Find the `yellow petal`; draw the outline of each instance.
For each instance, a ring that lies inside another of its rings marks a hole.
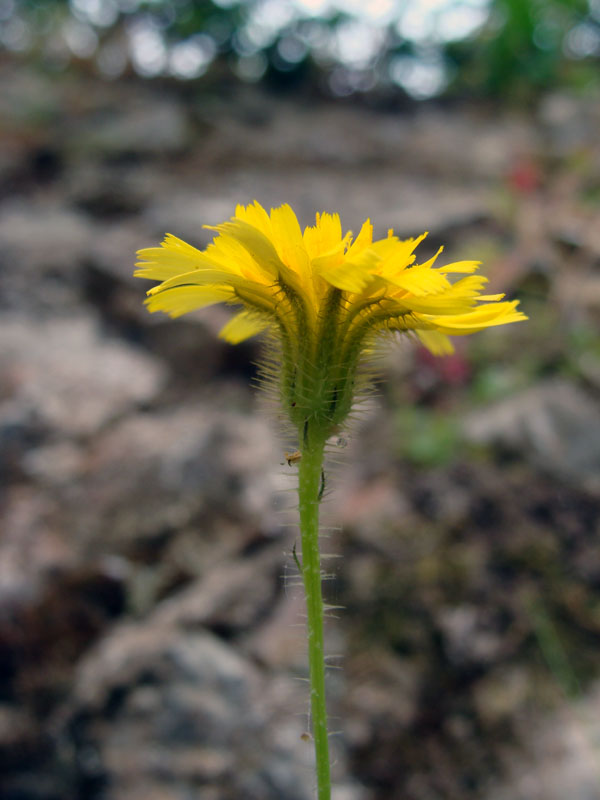
[[[463,261],[454,262],[438,268],[437,271],[445,274],[452,273],[472,273],[476,271],[482,263],[478,261],[473,261],[465,260]]]
[[[318,274],[341,265],[344,258],[344,249],[343,244],[339,244],[334,248],[312,259],[311,264],[312,269]]]
[[[167,234],[160,247],[147,248],[137,251],[137,257],[143,260],[136,263],[137,269],[134,276],[158,280],[164,280],[182,272],[187,272],[200,266],[206,257],[201,251],[184,242],[171,234]]]
[[[289,205],[285,204],[280,207],[271,210],[270,216],[273,233],[273,241],[282,261],[296,273],[304,285],[311,277],[308,254],[305,247],[301,230],[296,216]]]
[[[246,207],[239,205],[236,208],[236,212],[235,217],[251,225],[257,229],[270,240],[273,234],[271,222],[268,214],[264,208],[256,201]]]
[[[453,354],[455,349],[451,341],[446,335],[434,330],[417,330],[416,333],[423,345],[435,356],[441,356]]]
[[[242,305],[245,309],[226,325],[221,336],[234,343],[274,325],[280,325],[290,340],[307,338],[310,343],[321,332],[332,297],[337,303],[338,295],[329,291],[332,285],[343,292],[331,324],[339,325],[341,343],[372,323],[372,336],[364,345],[366,349],[378,331],[417,331],[424,345],[437,355],[451,352],[452,346],[446,335],[465,335],[489,327],[526,319],[513,302],[503,302],[503,294],[483,294],[486,279],[475,274],[480,262],[465,260],[434,267],[442,248],[426,261],[418,265],[414,251],[427,234],[401,241],[389,231],[387,238],[373,241],[373,227],[367,218],[354,242],[350,231],[344,237],[338,214],[316,214],[316,224],[301,231],[296,215],[287,204],[268,212],[256,201],[248,206],[238,206],[234,217],[213,229],[219,233],[203,252],[168,233],[160,247],[141,249],[135,275],[163,282],[149,291],[148,309],[162,310],[175,316],[217,302]],[[452,273],[459,278],[450,283]]]
[[[260,230],[240,219],[235,218],[215,228],[215,229],[237,240],[260,266],[267,271],[273,278],[277,278],[280,274],[287,275],[290,271],[281,260],[273,244]]]
[[[219,337],[227,341],[232,344],[237,344],[267,329],[273,322],[252,312],[243,310],[229,320],[219,333]]]
[[[417,296],[423,296],[431,294],[438,294],[451,288],[451,285],[444,275],[435,270],[431,270],[428,266],[424,265],[403,270],[397,274],[384,274],[385,279],[394,285]]]
[[[319,275],[330,284],[342,290],[352,293],[361,293],[373,279],[375,270],[381,259],[375,251],[368,249],[357,255],[353,262],[346,259],[340,262],[321,263],[317,269]]]
[[[149,290],[148,294],[154,295],[177,286],[183,286],[198,285],[203,286],[219,284],[229,285],[234,288],[247,289],[253,290],[261,287],[254,282],[234,274],[222,269],[199,269],[191,272],[180,274],[163,282]]]
[[[331,215],[324,212],[322,214],[316,213],[316,226],[306,226],[303,235],[303,242],[310,259],[322,257],[329,253],[338,252],[343,255],[352,236],[350,231],[343,238],[339,215],[335,214]]]
[[[488,282],[488,278],[483,276],[478,275],[476,276],[469,276],[461,279],[455,282],[448,291],[447,294],[457,296],[461,296],[476,297],[478,294]],[[439,272],[438,270],[434,270],[434,272]]]
[[[445,317],[426,317],[427,322],[432,323],[438,331],[453,335],[465,335],[494,326],[502,325],[527,319],[526,315],[516,309],[518,301],[493,303],[479,307],[465,314]]]
[[[398,275],[409,266],[414,263],[415,258],[413,252],[420,242],[427,237],[427,233],[424,233],[418,237],[400,241],[393,237],[374,243],[373,247],[381,247],[380,252],[384,260],[381,266],[380,274],[384,277],[389,279]]]
[[[145,278],[153,280],[165,280],[178,275],[183,271],[189,271],[189,264],[186,264],[183,268],[180,264],[154,262],[150,263],[144,262],[136,262],[137,269],[133,273],[135,277]]]
[[[369,247],[372,243],[373,226],[371,223],[369,218],[363,224],[358,235],[349,248],[346,256],[351,259],[361,253],[365,248]]]
[[[403,311],[409,310],[418,312],[422,314],[440,315],[463,315],[470,312],[473,308],[476,302],[474,298],[468,297],[457,297],[440,294],[439,295],[421,296],[408,295],[401,297],[394,297],[391,302]]]
[[[324,212],[316,217],[317,224],[321,237],[321,248],[325,251],[337,246],[341,243],[342,237],[342,231],[340,218],[337,213],[331,214]]]
[[[230,301],[233,297],[231,289],[216,287],[187,286],[176,288],[154,295],[144,300],[150,312],[163,311],[173,317],[178,317],[188,312],[222,302]]]
[[[206,256],[212,260],[213,264],[252,280],[269,285],[273,282],[273,272],[266,269],[251,256],[241,243],[231,236],[221,233],[206,249]]]

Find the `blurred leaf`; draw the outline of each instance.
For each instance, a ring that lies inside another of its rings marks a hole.
[[[599,46],[594,47],[595,36],[600,43],[600,23],[585,0],[491,0],[489,19],[477,33],[465,34],[463,40],[449,41],[433,33],[426,39],[401,35],[398,25],[404,14],[418,10],[425,20],[429,12],[423,0],[414,0],[397,6],[397,14],[381,29],[381,43],[359,69],[336,55],[338,40],[348,22],[358,18],[356,29],[366,39],[374,27],[357,7],[355,14],[332,7],[318,17],[291,6],[282,0],[263,5],[257,0],[147,0],[132,4],[72,2],[64,0],[15,0],[9,13],[19,27],[26,23],[30,44],[12,48],[42,64],[53,40],[64,48],[63,18],[69,13],[81,24],[90,25],[101,43],[116,29],[128,29],[132,21],[141,20],[155,30],[168,48],[201,32],[214,38],[220,53],[233,61],[241,55],[261,53],[272,65],[263,78],[325,89],[333,75],[343,72],[350,92],[384,91],[387,95],[403,92],[392,77],[394,61],[404,56],[416,71],[436,65],[440,72],[440,79],[431,90],[432,95],[446,90],[459,96],[473,94],[511,101],[525,101],[554,86],[567,86],[583,91],[600,84]],[[279,43],[296,36],[307,45],[307,57],[315,69],[299,69],[281,62]],[[311,25],[321,30],[317,37],[303,36]],[[418,98],[431,95],[422,94],[401,82],[405,90]],[[361,72],[374,78],[361,83]],[[0,47],[9,40],[0,36]],[[85,57],[93,63],[94,52]],[[361,37],[354,44],[360,51]]]
[[[459,439],[459,427],[454,419],[442,414],[412,407],[406,407],[399,411],[396,417],[396,430],[398,445],[401,456],[419,466],[433,466],[447,463],[452,460],[457,450]]]

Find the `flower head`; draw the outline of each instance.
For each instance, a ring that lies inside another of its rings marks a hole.
[[[385,238],[373,241],[373,227],[368,219],[354,239],[351,232],[343,233],[338,214],[317,214],[315,224],[302,230],[289,204],[267,212],[256,202],[248,206],[238,206],[232,219],[213,228],[219,234],[203,252],[168,234],[161,246],[139,250],[136,276],[162,281],[148,292],[146,303],[150,311],[163,311],[174,317],[220,302],[242,307],[219,333],[226,340],[235,344],[268,329],[279,342],[281,355],[280,395],[289,416],[300,428],[309,420],[325,431],[339,425],[347,415],[353,402],[356,366],[377,335],[392,331],[415,332],[425,347],[438,356],[453,352],[449,336],[470,334],[490,327],[527,319],[514,301],[502,301],[503,295],[482,295],[487,278],[474,274],[480,265],[478,261],[462,261],[436,266],[442,249],[424,263],[416,263],[415,248],[426,236],[401,241],[391,230]],[[448,275],[463,275],[452,284]]]

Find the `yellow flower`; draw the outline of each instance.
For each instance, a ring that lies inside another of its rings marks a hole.
[[[227,323],[219,335],[235,344],[269,328],[279,343],[281,352],[281,397],[292,419],[301,427],[307,419],[320,420],[324,429],[341,423],[349,411],[354,393],[354,376],[361,356],[377,335],[395,331],[414,331],[426,348],[438,356],[454,350],[448,336],[467,335],[490,327],[527,319],[516,307],[517,301],[501,302],[503,295],[482,295],[487,278],[475,274],[480,262],[466,260],[436,267],[442,248],[431,258],[419,265],[413,252],[426,235],[402,241],[390,231],[386,238],[373,241],[373,225],[367,220],[354,240],[350,231],[343,235],[338,214],[316,214],[316,224],[302,231],[293,210],[287,204],[267,212],[256,202],[246,207],[239,205],[233,218],[213,228],[219,234],[203,252],[168,234],[161,246],[139,250],[136,276],[162,281],[148,292],[147,305],[150,311],[163,311],[174,317],[220,302],[240,306],[242,310]],[[466,275],[451,283],[448,275]]]

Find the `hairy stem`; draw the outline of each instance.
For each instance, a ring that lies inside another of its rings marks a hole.
[[[323,608],[320,559],[318,536],[319,532],[319,510],[323,456],[325,439],[321,436],[313,436],[310,425],[306,428],[299,470],[299,507],[302,542],[302,573],[306,597],[309,669],[310,677],[312,730],[315,748],[318,800],[330,800],[331,786],[325,691],[325,673],[323,623]]]

